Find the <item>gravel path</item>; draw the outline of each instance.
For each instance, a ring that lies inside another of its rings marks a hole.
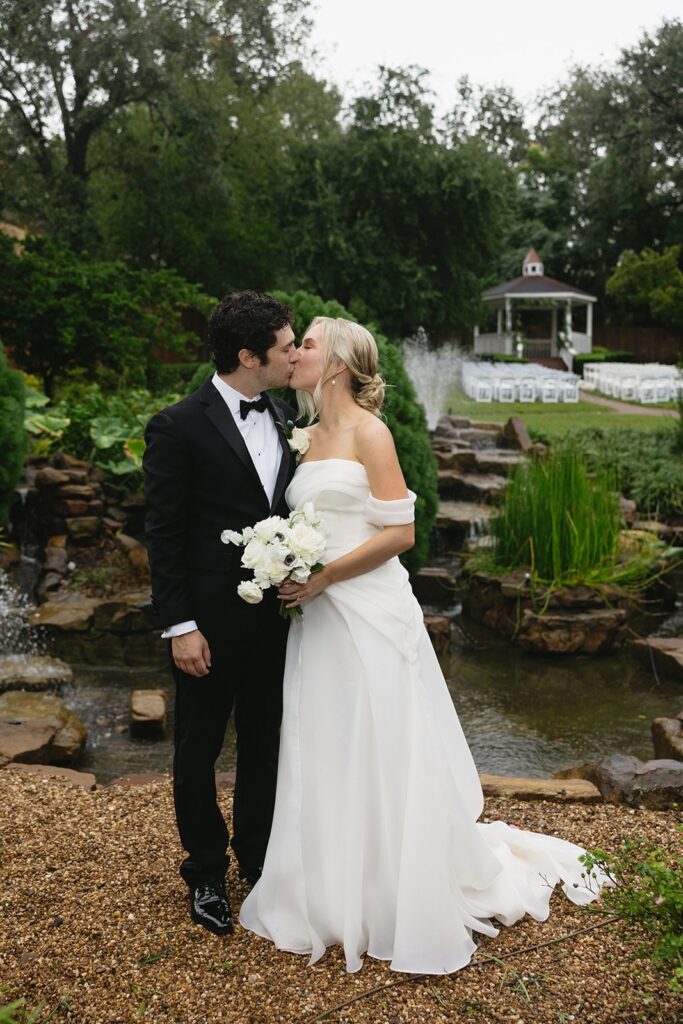
[[[325,1017],[333,1024],[433,1024],[458,1020],[486,1024],[609,1024],[645,1022],[671,1024],[680,1019],[681,1003],[648,959],[637,952],[644,937],[618,923],[512,959],[443,977],[406,983],[407,978],[368,958],[359,974],[348,975],[338,948],[309,969],[305,957],[277,952],[271,944],[238,927],[233,937],[215,937],[190,922],[184,884],[176,872],[182,853],[177,840],[169,782],[134,788],[112,787],[89,792],[56,781],[0,772],[0,1005],[23,996],[30,1008],[45,1000],[41,1020],[87,1024],[279,1024],[312,1021],[327,1010],[375,986],[404,982]],[[623,807],[514,801],[487,798],[484,820],[504,819],[511,824],[610,849],[629,836],[649,836],[670,849],[677,841],[675,812],[634,811]],[[505,954],[594,924],[603,917],[574,906],[559,892],[552,897],[550,919],[543,924],[526,918],[494,939],[483,937],[474,959]],[[247,892],[230,867],[230,884],[234,913]],[[231,791],[218,791],[224,813],[230,814]]]
[[[591,392],[586,389],[582,389],[580,393],[581,400],[592,404],[608,408],[620,413],[679,418],[679,414],[675,409],[659,408],[633,403],[624,402],[599,396]]]

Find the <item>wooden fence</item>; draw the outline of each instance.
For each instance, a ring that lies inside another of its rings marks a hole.
[[[655,362],[675,364],[683,359],[683,329],[677,328],[601,325],[595,327],[593,334],[593,347],[600,346],[613,351],[620,351],[632,353],[638,362]]]

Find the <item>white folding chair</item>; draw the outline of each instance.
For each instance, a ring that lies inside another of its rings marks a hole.
[[[541,393],[542,402],[547,403],[554,403],[558,402],[558,385],[556,380],[552,378],[544,378],[542,382]]]
[[[673,391],[671,378],[663,377],[655,379],[655,387],[656,403],[671,401]]]
[[[560,389],[560,395],[562,402],[569,403],[577,403],[579,399],[578,381],[574,380],[567,381],[562,381]]]
[[[535,403],[537,391],[536,382],[532,377],[525,377],[520,381],[519,390],[519,401],[522,403]]]
[[[637,400],[643,404],[653,404],[657,402],[656,389],[656,385],[654,380],[650,378],[644,378],[639,383],[637,387]]]
[[[516,384],[514,379],[510,378],[502,378],[497,382],[497,386],[495,389],[497,400],[503,403],[514,403],[516,395]]]
[[[474,382],[474,391],[473,396],[476,402],[491,402],[493,398],[493,387],[490,381],[482,378],[476,378]]]
[[[637,396],[637,382],[635,377],[630,376],[621,378],[618,388],[618,397],[625,400],[636,400]]]

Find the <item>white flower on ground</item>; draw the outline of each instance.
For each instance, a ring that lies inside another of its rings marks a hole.
[[[243,541],[242,533],[229,529],[221,531],[220,539],[225,544],[232,543],[236,545],[242,545]]]
[[[288,439],[289,447],[291,451],[295,452],[300,456],[304,454],[308,449],[310,445],[310,437],[308,433],[305,429],[297,427],[293,427],[291,435]]]
[[[245,601],[250,604],[259,604],[263,599],[263,592],[260,586],[252,580],[241,582],[238,586],[237,591],[238,595]]]

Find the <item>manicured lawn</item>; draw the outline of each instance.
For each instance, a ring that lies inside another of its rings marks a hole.
[[[519,416],[532,434],[540,434],[551,439],[564,436],[569,430],[596,427],[605,429],[624,428],[654,429],[675,424],[673,418],[648,415],[636,412],[638,406],[634,406],[634,414],[624,414],[584,402],[574,404],[512,403],[478,403],[459,392],[452,395],[447,407],[453,415],[461,415],[477,420],[503,423],[511,416]]]

